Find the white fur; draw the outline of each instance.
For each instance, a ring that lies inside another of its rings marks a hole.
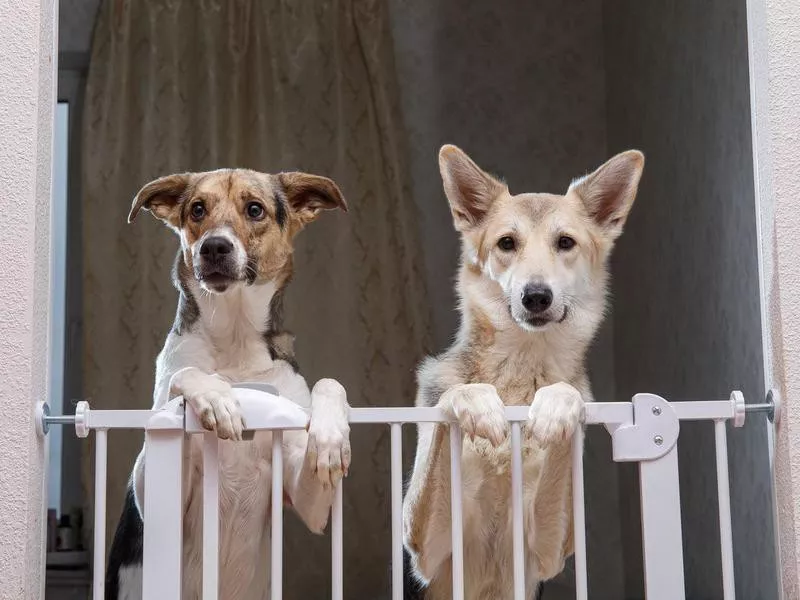
[[[441,397],[440,406],[457,418],[463,433],[471,438],[479,437],[487,439],[497,448],[506,438],[508,431],[508,424],[504,412],[504,405],[493,385],[480,383],[458,384],[448,389]]]
[[[119,571],[119,593],[118,600],[140,600],[143,594],[142,585],[142,567],[138,566],[129,566],[121,567]]]
[[[560,382],[540,388],[536,392],[528,413],[533,436],[543,445],[547,446],[556,442],[563,442],[571,438],[582,417],[584,403],[580,392],[570,384],[564,382]]]
[[[232,397],[230,383],[241,381],[259,381],[274,384],[282,395],[311,410],[309,432],[285,432],[284,437],[284,486],[293,506],[311,530],[320,533],[326,525],[335,486],[349,466],[350,454],[346,393],[342,386],[330,379],[320,380],[311,392],[302,376],[284,361],[272,361],[261,335],[268,325],[269,303],[275,291],[275,284],[236,285],[223,294],[209,294],[193,280],[189,287],[200,308],[200,318],[183,334],[170,333],[157,361],[153,408],[160,408],[171,398],[180,394],[198,412],[204,424],[224,438],[241,439],[243,425],[237,401]],[[271,452],[272,436],[267,432],[257,432],[252,442],[222,440],[220,444],[220,598],[234,600],[263,600],[269,597],[269,568]],[[202,440],[195,436],[189,441],[188,460],[184,467],[185,488],[184,553],[184,598],[200,598],[202,545],[201,532],[202,509],[200,479],[202,468]],[[134,467],[136,506],[142,507],[145,455],[143,449]],[[121,583],[121,598],[133,598],[140,581],[140,573],[129,572]]]

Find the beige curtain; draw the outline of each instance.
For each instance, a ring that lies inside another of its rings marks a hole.
[[[176,294],[170,283],[170,268],[178,245],[176,237],[149,217],[127,226],[126,217],[133,194],[148,180],[170,172],[237,166],[272,172],[295,168],[328,175],[339,183],[352,208],[348,214],[326,214],[301,235],[287,307],[289,325],[296,334],[300,366],[310,383],[323,376],[334,376],[347,387],[351,405],[409,405],[414,398],[413,370],[426,345],[428,328],[421,259],[405,163],[404,135],[397,108],[398,100],[386,3],[375,0],[105,0],[95,30],[86,96],[83,164],[85,391],[95,408],[137,408],[150,407],[155,359],[175,314]],[[345,489],[345,518],[356,535],[346,535],[347,598],[380,598],[388,588],[390,554],[387,432],[382,429],[357,429],[353,436],[354,465]],[[286,580],[287,598],[322,598],[329,579],[329,540],[314,537],[295,524],[288,532]],[[140,433],[111,432],[109,476],[109,538],[113,531],[132,462],[143,440]],[[84,472],[89,499],[91,465],[87,456]]]

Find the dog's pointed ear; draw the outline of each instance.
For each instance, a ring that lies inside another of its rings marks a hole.
[[[181,199],[191,180],[191,173],[182,173],[161,177],[145,185],[134,197],[128,220],[129,224],[133,222],[141,209],[146,210],[175,230],[180,228],[180,205]]]
[[[444,190],[449,202],[453,216],[455,226],[458,231],[464,231],[476,225],[483,219],[492,203],[501,193],[507,189],[503,183],[484,171],[464,152],[460,148],[448,144],[441,148],[439,154],[439,164]]]
[[[573,181],[567,192],[575,192],[581,199],[592,218],[615,238],[621,234],[626,219],[635,199],[645,162],[644,154],[636,150],[628,150],[613,157],[591,174]]]
[[[300,172],[283,172],[278,175],[292,213],[302,226],[312,221],[318,217],[322,210],[331,210],[339,208],[346,212],[348,209],[347,204],[339,188],[331,179],[321,176]]]

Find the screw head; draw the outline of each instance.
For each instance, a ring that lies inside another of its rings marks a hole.
[[[653,407],[652,408],[652,414],[656,416],[658,416],[660,415],[662,411],[660,407],[656,406],[655,406]]]
[[[657,446],[661,446],[663,443],[663,437],[660,435],[656,435],[653,440],[654,442]]]

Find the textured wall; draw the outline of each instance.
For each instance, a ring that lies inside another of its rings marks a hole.
[[[770,384],[782,390],[784,412],[778,436],[775,463],[784,598],[796,600],[800,597],[800,409],[797,399],[800,395],[800,303],[797,298],[800,279],[800,160],[798,133],[800,127],[800,4],[793,0],[768,0],[749,3],[752,37],[754,94],[755,140],[761,213],[761,240],[764,280],[765,307],[768,317],[767,373]]]
[[[0,364],[0,398],[5,426],[0,441],[0,510],[4,523],[0,530],[0,599],[42,598],[43,572],[43,444],[36,434],[32,417],[34,401],[46,397],[49,263],[49,205],[54,95],[54,4],[51,0],[0,3],[0,129],[3,133],[0,139],[0,212],[0,251],[5,258],[0,275]]]
[[[615,374],[620,397],[646,390],[677,399],[726,398],[731,389],[741,389],[752,403],[764,398],[758,262],[751,149],[745,1],[716,0],[709,2],[606,2],[605,19],[610,151],[636,145],[646,153],[648,161],[638,203],[616,256],[615,315]],[[766,431],[763,417],[754,416],[744,429],[728,431],[737,591],[741,598],[776,598]],[[710,424],[683,424],[679,444],[687,598],[721,598],[721,582],[713,434]],[[621,497],[631,499],[626,528],[626,598],[641,595],[637,488],[631,469],[622,478]]]

